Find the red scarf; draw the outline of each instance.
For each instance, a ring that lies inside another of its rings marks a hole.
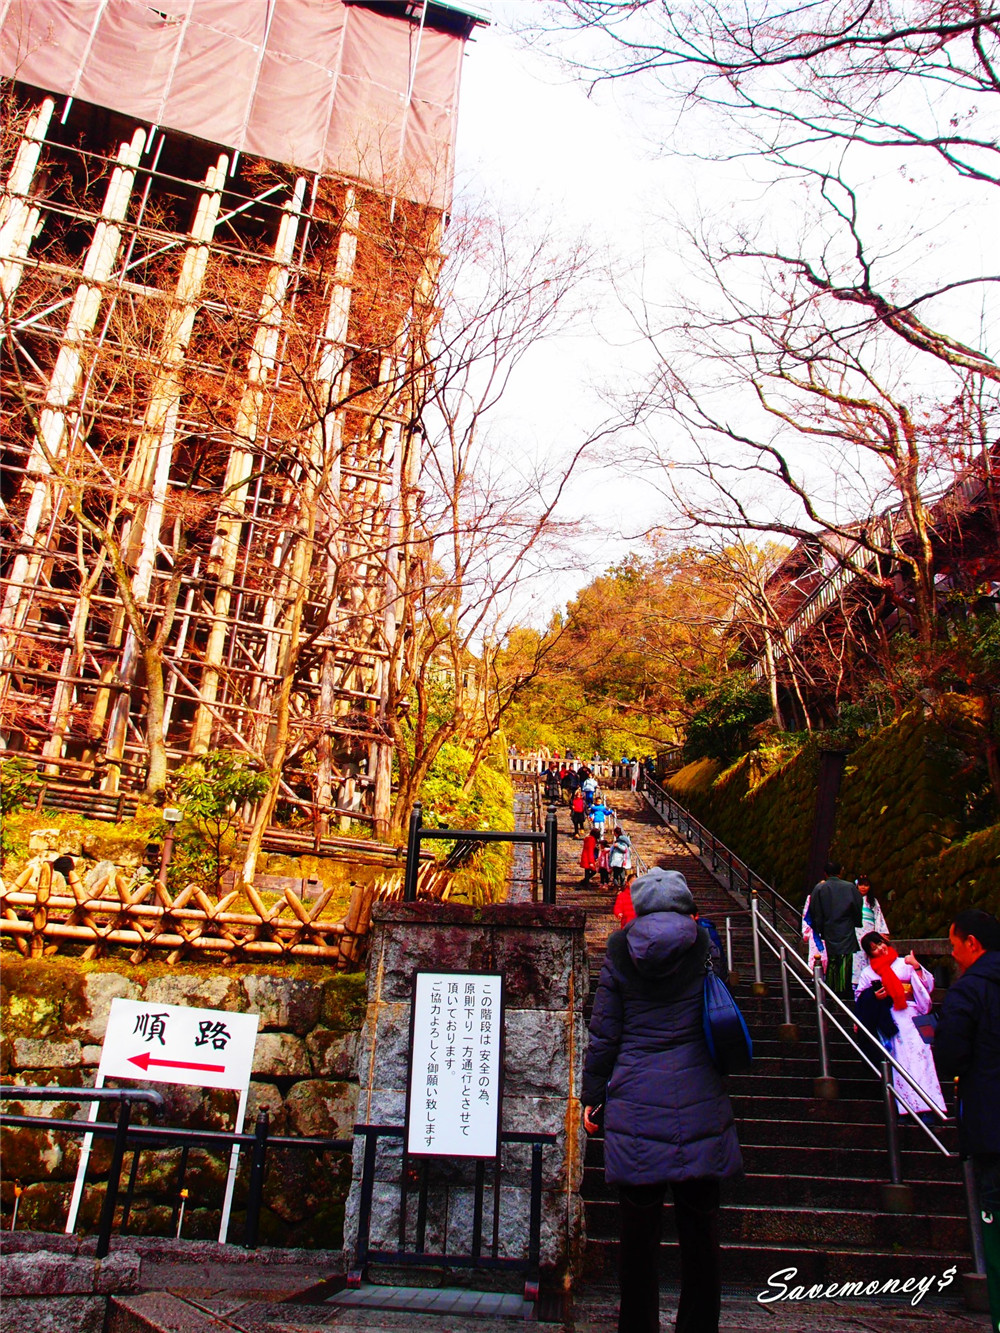
[[[899,958],[895,950],[889,948],[886,952],[875,958],[869,958],[870,965],[879,977],[887,994],[892,1001],[892,1008],[898,1011],[906,1009],[907,1003],[902,980],[894,973],[892,965]]]

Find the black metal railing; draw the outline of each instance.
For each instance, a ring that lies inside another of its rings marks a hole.
[[[354,1265],[348,1276],[348,1286],[360,1287],[369,1264],[515,1270],[526,1273],[526,1299],[537,1300],[541,1250],[542,1158],[543,1148],[556,1142],[555,1134],[503,1131],[499,1135],[500,1145],[529,1144],[531,1152],[529,1222],[526,1253],[521,1256],[500,1255],[501,1191],[501,1152],[493,1159],[474,1159],[473,1210],[468,1252],[454,1252],[448,1249],[447,1230],[443,1234],[441,1251],[431,1252],[427,1250],[427,1217],[430,1162],[446,1160],[452,1168],[458,1159],[410,1158],[404,1150],[399,1177],[399,1199],[397,1248],[393,1250],[374,1248],[370,1238],[379,1139],[405,1139],[405,1126],[357,1124],[354,1133],[365,1138]],[[491,1238],[485,1252],[483,1240],[487,1166],[492,1166],[492,1215]],[[410,1185],[416,1172],[416,1216],[413,1247],[407,1244]]]
[[[542,902],[549,904],[556,903],[556,884],[558,827],[555,806],[550,806],[546,814],[544,830],[516,832],[423,827],[422,806],[419,802],[414,805],[409,821],[407,851],[403,898],[403,902],[415,902],[417,898],[417,883],[422,842],[429,840],[481,843],[498,842],[540,844],[543,852],[542,879]]]
[[[86,1121],[0,1112],[0,1125],[113,1139],[112,1154],[98,1228],[96,1258],[107,1256],[121,1189],[121,1175],[126,1151],[131,1147],[134,1153],[129,1181],[123,1202],[122,1229],[127,1225],[135,1187],[139,1154],[143,1149],[181,1147],[184,1163],[189,1149],[194,1146],[229,1154],[234,1145],[251,1149],[243,1245],[251,1250],[257,1247],[268,1151],[283,1149],[352,1152],[354,1140],[319,1137],[271,1135],[267,1110],[259,1111],[253,1133],[134,1124],[131,1119],[133,1104],[147,1104],[157,1113],[163,1108],[163,1096],[154,1090],[27,1087],[0,1084],[0,1101],[99,1102],[116,1103],[119,1109],[116,1121]],[[179,1196],[184,1184],[182,1176],[176,1192]]]
[[[641,791],[647,801],[666,823],[671,824],[686,843],[697,845],[699,854],[709,865],[713,873],[722,875],[731,892],[746,894],[748,904],[754,893],[770,913],[772,924],[776,926],[780,923],[800,935],[801,911],[779,893],[657,782],[647,775]]]

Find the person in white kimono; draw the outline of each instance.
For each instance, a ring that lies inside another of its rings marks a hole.
[[[872,931],[877,932],[885,938],[889,937],[889,929],[881,907],[872,889],[869,878],[866,874],[859,874],[856,881],[857,886],[862,896],[862,924],[856,928],[858,943],[858,949],[854,956],[852,966],[852,986],[857,990],[862,972],[867,964],[867,959],[861,944],[863,937]]]
[[[861,944],[867,960],[855,990],[856,1000],[867,988],[873,988],[877,999],[890,999],[897,1036],[880,1039],[890,1053],[928,1095],[930,1102],[921,1097],[894,1068],[893,1083],[899,1110],[923,1117],[932,1117],[931,1103],[944,1112],[944,1100],[930,1048],[914,1025],[914,1019],[929,1013],[932,1006],[933,977],[910,952],[903,960],[880,933],[871,931],[862,938]]]

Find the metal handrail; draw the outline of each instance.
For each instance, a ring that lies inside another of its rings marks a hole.
[[[936,1106],[930,1095],[888,1051],[883,1051],[884,1061],[895,1069],[941,1121],[948,1121],[947,1113]],[[868,1056],[852,1034],[824,1004],[823,1012],[845,1037],[875,1074],[881,1077],[881,1071]],[[784,964],[788,974],[796,980],[813,1000],[817,999],[815,990],[801,977],[792,970],[787,961],[787,942],[772,925],[757,915],[757,927],[763,926],[774,935],[780,945],[786,946]],[[853,1028],[857,1017],[823,979],[813,973],[813,977],[827,997],[834,1000],[850,1021]],[[957,1156],[944,1146],[929,1127],[920,1118],[914,1117],[915,1121],[946,1157]],[[763,934],[762,940],[782,964],[782,952]],[[808,964],[795,952],[791,955],[808,971]]]
[[[152,1106],[158,1111],[163,1109],[164,1101],[162,1094],[153,1089],[86,1089],[45,1086],[0,1084],[0,1100],[68,1102],[118,1102],[131,1101],[145,1103]],[[31,1117],[48,1121],[49,1117]]]
[[[723,866],[728,870],[729,888],[735,892],[745,892],[749,900],[755,893],[765,892],[769,900],[772,922],[776,924],[779,908],[791,918],[790,923],[797,925],[801,918],[801,911],[786,899],[682,805],[659,783],[647,776],[640,792],[666,823],[673,824],[679,833],[688,842],[697,842],[700,856],[710,855],[713,873]],[[658,809],[659,804],[665,806],[665,810]]]
[[[675,809],[687,825],[689,842],[692,829],[698,829],[698,847],[704,859],[706,834],[712,849],[712,870],[716,869],[719,849],[729,857],[730,887],[734,888],[734,866],[737,862],[744,869],[750,906],[756,992],[763,995],[760,953],[761,939],[778,959],[783,994],[785,1025],[791,1026],[788,978],[792,977],[815,1002],[822,1079],[829,1079],[824,1020],[831,1021],[882,1082],[886,1119],[885,1124],[892,1186],[902,1186],[902,1169],[896,1121],[896,1101],[889,1074],[890,1067],[896,1070],[941,1122],[948,1119],[925,1090],[888,1051],[882,1051],[883,1063],[880,1071],[859,1044],[824,1002],[832,998],[854,1026],[855,1015],[823,979],[819,965],[812,974],[812,986],[790,967],[789,954],[804,971],[809,972],[808,961],[800,954],[805,945],[798,928],[802,914],[716,839],[713,834],[676,802],[659,784],[646,777],[644,796],[666,823],[675,823],[670,812]],[[969,1162],[964,1162],[963,1171],[968,1218],[975,1272],[985,1273],[985,1258],[974,1179]],[[914,1114],[913,1120],[946,1158],[954,1159],[956,1155],[948,1150],[924,1121]],[[771,896],[771,922],[767,921],[761,912],[755,879]],[[778,929],[777,903],[781,903],[794,924],[784,923],[792,932],[790,940]],[[778,943],[776,948],[765,932],[769,931]],[[679,834],[684,836],[679,819],[675,825]]]
[[[112,1154],[98,1228],[95,1256],[100,1260],[108,1255],[120,1188],[124,1155],[131,1144],[136,1153],[144,1146],[182,1146],[184,1162],[190,1146],[222,1150],[245,1145],[251,1149],[250,1176],[244,1238],[244,1247],[256,1249],[268,1149],[307,1148],[352,1152],[354,1140],[270,1135],[268,1110],[260,1109],[253,1133],[131,1124],[132,1103],[146,1103],[157,1113],[164,1108],[163,1094],[151,1089],[93,1089],[40,1087],[5,1084],[0,1085],[0,1101],[100,1102],[118,1103],[117,1121],[68,1120],[40,1115],[21,1115],[0,1111],[0,1124],[11,1127],[28,1128],[113,1139]],[[134,1157],[124,1207],[125,1220],[131,1204],[137,1158]]]

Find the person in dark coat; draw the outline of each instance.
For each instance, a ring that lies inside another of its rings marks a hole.
[[[704,978],[710,959],[710,937],[693,919],[694,901],[682,874],[655,869],[635,879],[630,890],[636,920],[610,937],[595,999],[583,1080],[584,1124],[589,1134],[599,1128],[595,1117],[603,1106],[606,1179],[620,1190],[619,1333],[659,1333],[658,1251],[666,1186],[672,1190],[681,1258],[681,1290],[676,1333],[713,1333],[718,1329],[721,1295],[719,1256],[720,1181],[743,1171],[731,1105],[705,1043],[702,1014]]]
[[[949,931],[953,956],[964,972],[948,990],[939,1015],[932,1051],[940,1080],[959,1078],[959,1140],[961,1156],[971,1159],[978,1189],[992,1326],[1000,1329],[1000,1096],[1000,922],[988,912],[972,909],[958,913]]]
[[[858,947],[857,930],[863,920],[863,903],[860,891],[855,883],[840,878],[841,865],[831,861],[826,864],[826,878],[815,887],[810,898],[810,914],[812,929],[825,942],[827,954],[826,983],[842,999],[853,1001],[853,994],[851,985],[853,956]]]

